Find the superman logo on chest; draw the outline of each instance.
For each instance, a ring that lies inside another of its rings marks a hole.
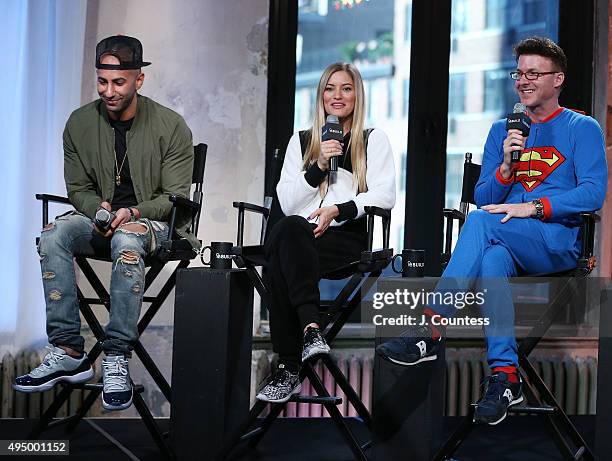
[[[531,192],[537,187],[556,169],[567,159],[555,147],[549,146],[544,147],[532,147],[522,153],[515,171],[515,182],[520,182],[527,192]]]

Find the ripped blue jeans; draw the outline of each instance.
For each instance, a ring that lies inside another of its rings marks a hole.
[[[91,218],[74,211],[61,216],[42,230],[38,250],[40,257],[47,318],[47,333],[50,343],[56,346],[67,346],[79,352],[84,351],[84,339],[80,333],[81,325],[73,256],[99,257],[112,259],[112,270],[110,286],[110,318],[105,330],[105,339],[102,344],[105,353],[130,356],[133,344],[138,338],[137,322],[139,318],[144,291],[145,275],[145,256],[153,251],[162,241],[167,240],[168,227],[166,223],[143,219],[132,223],[125,223],[117,229],[111,238],[106,238],[97,233]],[[141,224],[139,231],[125,229],[131,224]]]

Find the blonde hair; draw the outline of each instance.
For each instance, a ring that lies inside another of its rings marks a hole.
[[[337,62],[330,65],[324,70],[318,84],[316,97],[315,110],[312,127],[310,131],[310,140],[306,149],[303,161],[304,170],[311,164],[317,161],[321,147],[321,132],[326,120],[326,115],[323,102],[323,94],[330,78],[335,72],[344,71],[348,73],[352,79],[355,93],[355,101],[350,128],[351,136],[347,149],[350,148],[353,176],[358,186],[358,193],[367,191],[366,176],[366,156],[363,132],[365,120],[365,95],[362,77],[356,67],[350,63]],[[320,186],[321,194],[325,194],[328,178]]]

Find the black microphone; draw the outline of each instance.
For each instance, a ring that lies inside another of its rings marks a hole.
[[[507,115],[506,130],[515,129],[520,130],[522,134],[525,138],[529,136],[531,120],[528,116],[526,107],[521,103],[515,103],[512,114]],[[520,150],[511,151],[511,162],[515,163],[519,162],[522,151]]]
[[[334,140],[343,141],[343,132],[342,127],[337,116],[333,115],[327,115],[326,122],[322,129],[322,141]],[[329,159],[329,171],[334,172],[338,171],[338,157],[334,156]]]

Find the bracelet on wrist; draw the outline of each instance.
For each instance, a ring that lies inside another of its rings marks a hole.
[[[532,201],[532,203],[536,209],[536,213],[534,217],[535,218],[541,220],[544,218],[544,205],[541,199],[536,199]]]

